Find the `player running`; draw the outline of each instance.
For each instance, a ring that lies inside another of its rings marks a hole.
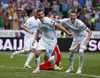
[[[35,9],[34,12],[34,16],[30,17],[26,22],[23,27],[23,28],[26,32],[25,31],[24,44],[24,50],[19,51],[15,51],[11,56],[12,60],[13,59],[15,55],[22,54],[26,54],[30,52],[29,56],[28,57],[24,66],[26,68],[33,68],[29,66],[29,63],[32,59],[34,55],[37,45],[37,40],[34,44],[34,46],[32,46],[32,43],[34,39],[36,32],[38,28],[38,23],[40,22],[38,18],[37,17],[37,9]]]
[[[72,45],[71,46],[69,50],[70,50],[70,54],[69,59],[70,68],[66,71],[67,73],[73,71],[73,66],[74,56],[74,52],[78,52],[77,51],[80,45],[79,54],[79,67],[76,73],[78,74],[82,73],[82,68],[84,57],[84,52],[87,48],[86,47],[90,38],[92,34],[91,30],[84,24],[81,20],[77,19],[77,16],[75,11],[71,11],[70,14],[70,18],[67,18],[59,20],[55,19],[57,22],[65,23],[69,28],[70,31],[73,32],[74,32],[73,37]]]
[[[49,18],[44,16],[44,14],[43,10],[37,10],[37,14],[39,19],[40,19],[41,23],[39,23],[39,27],[37,31],[36,35],[34,39],[33,44],[33,46],[40,32],[41,31],[42,31],[42,35],[41,40],[40,38],[36,51],[37,49],[36,54],[36,58],[35,56],[36,60],[36,69],[31,73],[36,73],[40,71],[39,64],[40,66],[40,54],[43,53],[41,52],[45,50],[46,51],[44,57],[45,61],[52,61],[50,59],[54,49],[57,43],[56,32],[55,31],[55,27],[57,27],[64,31],[66,34],[71,35],[73,34],[71,33],[69,33],[65,28],[58,24],[56,22]]]

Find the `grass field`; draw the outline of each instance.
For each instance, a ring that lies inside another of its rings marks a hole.
[[[29,54],[25,55],[21,54],[16,56],[14,59],[10,59],[10,55],[14,52],[2,52],[4,51],[0,52],[0,78],[100,78],[100,52],[98,53],[93,53],[85,52],[85,57],[84,61],[83,70],[82,74],[75,74],[76,70],[77,72],[78,64],[78,59],[79,55],[77,52],[75,55],[74,67],[74,71],[70,73],[65,73],[65,71],[42,71],[38,73],[34,74],[32,73],[33,69],[24,69],[23,67],[25,62],[28,55]],[[61,65],[67,70],[69,66],[68,57],[69,57],[69,53],[67,52],[62,52],[62,58]],[[34,57],[33,59],[30,63],[30,67],[31,65],[34,69],[35,67]],[[43,54],[42,52],[41,58],[41,62],[43,62]]]

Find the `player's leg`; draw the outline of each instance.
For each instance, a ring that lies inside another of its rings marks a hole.
[[[82,69],[84,58],[84,51],[88,48],[86,46],[88,45],[84,44],[84,40],[85,41],[87,37],[84,37],[82,41],[80,43],[79,56],[79,67],[76,73],[78,74],[82,73]]]
[[[46,43],[46,51],[44,57],[45,61],[51,61],[51,64],[54,69],[56,59],[57,59],[57,54],[56,52],[56,57],[55,56],[51,56],[53,52],[56,45],[57,41],[55,38],[54,40],[48,41]]]
[[[67,73],[68,73],[74,70],[73,68],[74,56],[74,52],[70,51],[69,62],[70,67],[69,68],[66,72]]]
[[[24,50],[19,50],[21,51],[16,51],[10,56],[12,60],[14,57],[15,56],[18,54],[24,54]]]
[[[51,65],[51,61],[47,61],[46,63],[46,61],[40,64],[40,70],[52,70],[53,69]]]
[[[74,57],[74,53],[77,52],[79,45],[78,43],[73,41],[71,46],[69,50],[70,50],[69,60],[69,64],[70,66],[68,70],[65,72],[68,73],[74,70],[73,67]]]
[[[42,52],[42,50],[37,50],[35,54],[35,58],[36,68],[32,73],[36,73],[40,71],[39,64],[40,66],[40,55]]]
[[[79,74],[82,72],[82,67],[84,59],[84,51],[81,47],[79,50],[79,67],[76,73]]]
[[[24,68],[31,68],[33,67],[29,66],[29,63],[32,59],[34,55],[34,53],[32,52],[30,52],[24,65]]]
[[[79,67],[76,73],[80,74],[81,72],[82,74],[82,69],[84,58],[84,52],[87,48],[86,49],[86,45],[85,45],[82,43],[81,43],[79,51]]]
[[[25,54],[29,53],[31,44],[30,45],[30,40],[28,41],[29,40],[25,40],[24,43],[24,50],[16,51],[11,55],[11,59],[15,58],[13,57],[19,54]]]
[[[32,47],[30,54],[28,56],[24,66],[26,68],[31,68],[33,67],[29,66],[29,63],[32,59],[36,50],[37,44],[37,43],[36,41],[33,47],[31,44],[31,49]]]

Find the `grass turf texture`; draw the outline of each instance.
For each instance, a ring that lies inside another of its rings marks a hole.
[[[85,53],[84,57],[85,55],[84,63],[83,67],[82,74],[78,75],[80,74],[75,74],[76,70],[77,72],[78,67],[78,63],[79,53],[75,53],[74,67],[74,71],[70,73],[65,73],[65,71],[42,71],[38,73],[34,74],[32,73],[33,69],[23,69],[24,64],[27,58],[28,54],[24,55],[25,54],[20,54],[16,56],[15,57],[14,59],[10,59],[10,55],[14,52],[7,52],[1,51],[0,54],[0,78],[45,78],[43,77],[50,78],[100,78],[100,52],[98,53],[94,52],[96,53],[92,53],[86,52]],[[69,57],[69,53],[67,52],[62,52],[62,58],[61,65],[67,70],[69,67],[69,60],[68,62]],[[33,67],[34,69],[35,67],[35,63],[34,58],[33,58],[29,65]],[[41,58],[41,62],[43,62],[44,61],[43,57],[43,53],[42,52]]]

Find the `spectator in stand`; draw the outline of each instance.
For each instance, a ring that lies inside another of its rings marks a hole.
[[[50,17],[58,19],[59,17],[58,15],[57,17],[56,11],[54,11],[52,16]]]
[[[20,37],[20,36],[17,31],[15,34],[15,37]]]
[[[91,14],[90,17],[90,30],[95,31],[95,27],[96,29],[95,25],[95,21],[94,14]]]
[[[0,7],[2,11],[4,9],[4,5],[2,1],[0,0]]]
[[[100,13],[100,12],[98,8],[96,7],[95,7],[93,12],[95,15],[95,17],[94,17],[96,20],[99,19],[100,15],[99,17]]]
[[[28,17],[29,18],[26,12],[24,17],[25,21],[27,21]]]
[[[19,21],[18,23],[19,18],[18,20],[18,14],[16,9],[15,8],[13,14],[12,12],[13,16],[13,30],[19,30],[19,23],[18,25]]]
[[[82,8],[84,5],[84,0],[78,0]]]
[[[62,1],[61,6],[62,10],[63,18],[67,18],[67,13],[68,5],[67,0],[63,0],[63,3]]]
[[[46,17],[48,13],[50,10],[51,12],[50,3],[47,2],[49,1],[45,0],[44,4],[45,8],[45,13]]]
[[[85,2],[87,9],[88,10],[90,10],[92,4],[92,0],[86,0],[86,4]]]
[[[67,10],[67,17],[69,17],[69,14],[72,10],[72,8],[70,4]]]
[[[99,18],[96,24],[96,31],[100,31],[100,18]]]
[[[93,7],[95,7],[97,5],[98,1],[99,0],[93,0],[92,3]]]
[[[85,18],[84,20],[84,24],[90,29],[90,24],[88,20],[88,19]]]
[[[91,13],[92,15],[92,11],[90,9],[87,14],[85,14],[86,19],[88,19],[89,21],[90,17]]]
[[[84,10],[85,15],[87,12],[87,8],[85,3],[83,8]]]
[[[85,18],[84,10],[82,8],[79,15],[79,19],[83,22],[84,22]]]
[[[0,15],[0,29],[4,30],[5,28],[5,13],[2,12]]]
[[[47,15],[47,17],[51,18],[52,16],[52,12],[50,10]]]

